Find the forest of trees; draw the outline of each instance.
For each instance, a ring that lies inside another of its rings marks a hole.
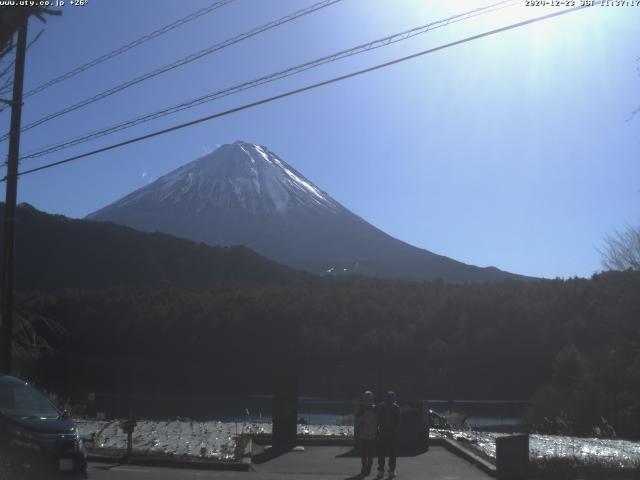
[[[20,204],[16,213],[15,285],[20,290],[47,290],[76,287],[81,288],[103,288],[118,285],[144,285],[175,284],[188,285],[221,280],[264,281],[292,280],[306,278],[311,275],[290,269],[266,258],[243,246],[229,247],[214,247],[160,233],[142,233],[131,228],[110,223],[71,219],[60,215],[53,215],[39,211],[27,204]],[[0,202],[0,217],[5,205]],[[4,228],[0,222],[0,234]]]
[[[56,351],[39,364],[38,376],[50,388],[70,394],[76,391],[121,391],[131,388],[158,396],[178,391],[191,394],[232,392],[270,393],[274,376],[285,372],[299,376],[301,393],[348,398],[367,387],[394,388],[404,397],[526,399],[533,400],[531,419],[537,428],[586,435],[605,418],[623,436],[639,436],[640,430],[640,272],[603,273],[590,279],[451,285],[440,282],[417,283],[360,278],[322,279],[274,283],[228,282],[194,286],[115,287],[110,289],[22,293],[18,305],[23,313],[40,315],[60,322],[68,333],[49,338]]]
[[[415,282],[356,277],[319,277],[285,268],[245,248],[215,248],[166,235],[143,233],[113,224],[69,219],[22,206],[17,215],[16,281],[19,291],[15,300],[20,314],[52,347],[29,368],[28,374],[44,388],[86,402],[87,392],[140,393],[161,400],[169,395],[201,396],[225,393],[271,393],[277,376],[297,375],[301,394],[348,398],[367,388],[397,390],[401,397],[532,400],[529,421],[539,431],[587,434],[610,423],[620,436],[640,436],[640,271],[606,272],[589,279],[514,281],[480,284],[451,285],[441,281]],[[24,339],[35,332],[24,330]]]

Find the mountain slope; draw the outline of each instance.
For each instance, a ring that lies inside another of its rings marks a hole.
[[[122,285],[134,285],[168,283],[188,285],[222,280],[229,281],[253,281],[258,282],[303,280],[311,275],[292,270],[269,260],[244,247],[213,247],[159,233],[145,233],[126,227],[109,223],[70,219],[64,216],[47,214],[25,204],[21,204],[16,211],[15,283],[17,288],[25,290],[38,289],[49,290],[61,288],[101,288]],[[0,215],[3,215],[4,204],[0,204]]]
[[[497,281],[509,278],[525,278],[492,268],[481,268],[465,264],[407,244],[386,234],[345,208],[266,147],[238,141],[221,147],[214,152],[177,169],[108,206],[89,215],[89,219],[110,221],[147,231],[160,231],[214,245],[244,245],[276,261],[316,273],[351,273],[418,280],[439,278],[453,282],[478,281]]]

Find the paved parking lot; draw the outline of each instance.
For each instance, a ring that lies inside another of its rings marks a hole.
[[[190,480],[211,478],[216,479],[297,480],[340,480],[355,479],[360,470],[359,458],[348,455],[350,449],[346,447],[317,447],[307,447],[301,452],[292,451],[257,464],[255,472],[213,471],[142,467],[125,465],[117,466],[91,463],[89,470],[90,478],[98,480],[157,480],[179,479]],[[398,457],[398,479],[407,480],[487,480],[489,476],[468,462],[458,457],[441,447],[432,447],[429,451],[415,456]],[[367,479],[375,479],[375,465],[374,472]]]

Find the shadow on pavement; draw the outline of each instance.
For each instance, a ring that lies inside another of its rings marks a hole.
[[[415,457],[425,453],[430,449],[426,446],[406,446],[398,448],[397,453],[397,457]],[[351,448],[350,450],[342,454],[336,455],[336,459],[337,458],[360,457],[359,451],[355,448]],[[355,478],[363,478],[361,477],[352,477]]]
[[[336,458],[357,457],[360,456],[358,451],[357,448],[351,448],[349,451],[336,455]],[[352,477],[355,478],[357,477]]]
[[[91,467],[98,470],[100,470],[109,471],[115,468],[125,465],[125,463],[121,462],[116,463],[107,465],[95,465]]]
[[[292,448],[277,448],[271,447],[256,455],[252,456],[252,463],[259,465],[267,462],[276,458],[292,451]]]
[[[361,473],[360,474],[353,476],[345,478],[345,480],[361,480],[367,477],[365,475]]]

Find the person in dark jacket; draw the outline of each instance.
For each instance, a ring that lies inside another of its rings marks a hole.
[[[355,429],[354,434],[357,448],[360,452],[362,466],[361,475],[367,476],[371,471],[375,449],[377,430],[377,417],[374,402],[374,394],[370,391],[365,391],[362,398],[362,401],[356,412],[354,425]]]
[[[397,437],[401,413],[400,408],[396,400],[396,396],[393,391],[389,391],[386,395],[385,400],[377,406],[378,438],[377,444],[378,452],[378,478],[383,478],[384,474],[385,462],[386,457],[388,457],[388,466],[389,478],[394,478],[396,469],[396,455]]]

